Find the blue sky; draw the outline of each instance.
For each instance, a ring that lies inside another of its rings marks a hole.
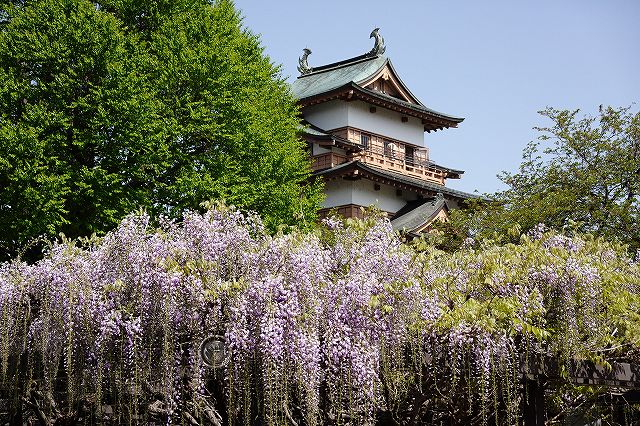
[[[599,105],[627,106],[635,102],[634,110],[640,109],[640,0],[540,0],[480,1],[474,0],[376,1],[347,0],[285,1],[235,0],[247,27],[260,36],[267,55],[276,63],[282,65],[282,75],[290,81],[297,77],[297,60],[305,46],[313,50],[308,62],[313,67],[359,55],[371,49],[374,40],[368,38],[372,29],[379,26],[387,48],[386,53],[409,88],[424,104],[433,109],[466,118],[459,128],[424,135],[434,162],[466,171],[460,181],[449,181],[448,186],[471,192],[489,193],[504,188],[496,176],[502,170],[515,171],[520,163],[522,150],[538,133],[531,128],[549,123],[536,112],[547,107],[581,109],[585,114],[596,115]]]

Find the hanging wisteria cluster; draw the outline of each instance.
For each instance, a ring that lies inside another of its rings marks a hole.
[[[222,207],[201,214],[189,212],[181,222],[164,222],[152,227],[146,214],[130,215],[116,230],[99,239],[54,244],[43,260],[30,266],[18,260],[0,265],[0,355],[2,384],[0,398],[7,400],[10,416],[33,417],[49,425],[60,419],[77,423],[156,424],[411,424],[456,421],[466,424],[517,424],[523,397],[523,364],[550,356],[561,360],[588,359],[605,364],[613,359],[640,362],[640,266],[620,247],[589,237],[569,237],[538,229],[522,238],[520,244],[498,247],[467,241],[463,250],[450,255],[423,244],[403,245],[387,220],[371,218],[364,221],[327,219],[317,232],[268,235],[257,217]],[[199,354],[201,341],[211,335],[223,336],[229,357],[220,368],[207,368]]]

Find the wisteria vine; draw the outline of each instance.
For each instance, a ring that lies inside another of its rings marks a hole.
[[[131,215],[107,236],[80,242],[62,241],[52,246],[43,260],[31,265],[18,260],[0,265],[0,350],[2,393],[14,411],[23,410],[49,424],[61,418],[90,423],[241,424],[355,424],[433,422],[454,416],[470,424],[517,424],[522,397],[522,366],[529,359],[542,358],[640,361],[640,266],[621,247],[587,236],[566,237],[540,228],[522,237],[520,244],[500,247],[467,241],[461,251],[450,255],[422,243],[402,244],[387,220],[372,218],[362,221],[328,218],[316,232],[289,232],[269,236],[258,217],[220,206],[205,213],[187,213],[181,222],[163,221],[153,227],[147,214]],[[230,355],[223,369],[206,368],[198,354],[200,342],[209,335],[223,335]]]

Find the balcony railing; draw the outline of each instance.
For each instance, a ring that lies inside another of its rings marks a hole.
[[[403,153],[388,148],[366,147],[362,152],[353,155],[353,159],[357,158],[364,163],[372,164],[381,168],[418,178],[425,179],[442,184],[445,184],[445,176],[442,170],[436,167],[433,163],[428,160],[416,158],[415,156],[408,156]]]
[[[445,185],[445,175],[441,169],[435,167],[433,163],[427,160],[418,159],[406,156],[388,149],[379,149],[375,147],[370,147],[362,150],[361,152],[347,155],[343,155],[332,152],[317,155],[312,157],[312,170],[319,170],[328,169],[349,161],[358,160],[366,164],[370,164],[380,168],[416,178],[423,179]]]
[[[316,155],[312,157],[312,171],[321,170],[334,167],[338,165],[346,162],[351,160],[346,156],[331,152],[322,154]]]

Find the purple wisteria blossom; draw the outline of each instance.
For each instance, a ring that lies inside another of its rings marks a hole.
[[[640,266],[617,246],[586,238],[562,236],[539,226],[520,245],[488,246],[468,241],[465,249],[453,254],[402,244],[387,220],[346,221],[332,216],[315,232],[268,235],[259,218],[224,206],[201,213],[187,212],[181,221],[160,220],[159,227],[146,214],[129,215],[113,233],[81,243],[64,241],[53,245],[42,260],[31,265],[18,260],[0,265],[0,360],[3,383],[20,393],[28,416],[116,424],[328,424],[445,423],[443,413],[456,413],[458,422],[512,424],[518,422],[523,364],[552,355],[565,360],[603,354],[639,359]],[[208,368],[198,354],[201,342],[209,336],[222,336],[228,357],[220,368]]]

